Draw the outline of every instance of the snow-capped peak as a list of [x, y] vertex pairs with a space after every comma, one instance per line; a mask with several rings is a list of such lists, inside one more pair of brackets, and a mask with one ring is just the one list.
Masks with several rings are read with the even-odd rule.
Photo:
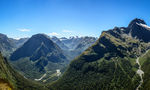
[[145, 28], [150, 29], [150, 26], [149, 26], [145, 24], [139, 23], [141, 24], [135, 23]]

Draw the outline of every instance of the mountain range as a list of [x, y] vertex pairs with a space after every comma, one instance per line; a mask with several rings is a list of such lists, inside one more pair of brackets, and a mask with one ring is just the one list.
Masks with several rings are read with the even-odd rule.
[[[4, 46], [0, 45], [2, 49], [6, 47], [3, 51], [1, 50], [3, 54], [3, 55], [7, 57], [14, 68], [27, 78], [28, 78], [42, 82], [49, 82], [57, 80], [58, 78], [56, 74], [56, 70], [61, 70], [61, 72], [62, 74], [65, 70], [70, 61], [84, 51], [84, 50], [89, 47], [86, 45], [90, 45], [94, 43], [96, 38], [92, 37], [81, 37], [75, 38], [71, 37], [67, 39], [68, 38], [64, 39], [67, 41], [67, 40], [71, 42], [69, 43], [77, 43], [81, 44], [80, 41], [84, 41], [84, 39], [87, 41], [82, 43], [85, 45], [81, 47], [83, 48], [81, 49], [74, 49], [70, 50], [71, 48], [72, 47], [67, 47], [66, 43], [63, 43], [61, 39], [61, 38], [54, 37], [50, 37], [45, 34], [38, 34], [34, 35], [30, 38], [22, 38], [18, 39], [8, 38], [6, 35], [2, 34], [0, 36], [4, 38], [0, 38], [0, 41], [5, 44]], [[79, 38], [78, 42], [72, 42]], [[85, 44], [86, 42], [89, 43], [90, 44]], [[5, 50], [8, 48], [10, 48], [9, 50]], [[40, 77], [43, 77], [41, 80]], [[75, 45], [78, 46], [78, 45], [79, 44]], [[6, 41], [8, 42], [3, 42]], [[5, 39], [4, 37], [5, 35]], [[89, 42], [88, 40], [89, 38]]]
[[[14, 51], [10, 54], [9, 63], [0, 53], [0, 85], [6, 85], [8, 89], [14, 89], [23, 90], [21, 89], [30, 90], [48, 90], [46, 89], [55, 90], [140, 90], [150, 90], [150, 60], [149, 62], [150, 56], [150, 50], [149, 52], [150, 46], [150, 28], [145, 21], [141, 19], [136, 18], [131, 21], [127, 27], [116, 27], [112, 29], [106, 30], [108, 31], [103, 31], [99, 38], [83, 37], [82, 38], [78, 37], [65, 38], [49, 37], [44, 34], [38, 34], [34, 35], [26, 41], [20, 46]], [[69, 61], [71, 54], [74, 58], [71, 62]], [[48, 83], [44, 84], [34, 81], [46, 82]], [[13, 68], [8, 64], [10, 63], [12, 64]], [[11, 44], [12, 48], [16, 45]], [[75, 55], [80, 54], [79, 57]], [[53, 84], [49, 82], [54, 81]]]

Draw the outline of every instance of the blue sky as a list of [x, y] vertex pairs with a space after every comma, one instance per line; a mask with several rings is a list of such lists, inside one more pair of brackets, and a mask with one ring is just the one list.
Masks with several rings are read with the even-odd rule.
[[150, 1], [148, 0], [0, 0], [0, 33], [3, 33], [9, 36], [14, 38], [29, 37], [33, 35], [34, 34], [40, 33], [44, 33], [50, 35], [55, 35], [59, 37], [67, 36], [65, 37], [74, 36], [92, 36], [99, 37], [102, 31], [114, 28], [116, 26], [120, 27], [124, 26], [126, 27], [132, 19], [136, 18], [140, 18], [145, 20], [149, 25], [150, 23]]

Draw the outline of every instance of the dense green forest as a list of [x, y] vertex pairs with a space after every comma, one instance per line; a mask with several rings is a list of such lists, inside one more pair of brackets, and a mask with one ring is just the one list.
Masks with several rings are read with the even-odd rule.
[[[141, 23], [145, 24], [144, 20], [138, 19], [134, 19], [129, 25], [127, 28], [123, 27], [119, 28], [120, 27], [115, 27], [114, 29], [106, 31], [104, 31], [94, 45], [93, 45], [85, 51], [78, 57], [73, 60], [64, 75], [57, 81], [50, 86], [51, 89], [65, 90], [66, 88], [69, 90], [81, 90], [79, 89], [88, 90], [101, 90], [99, 89], [106, 90], [135, 90], [138, 86], [140, 83], [140, 76], [135, 72], [137, 71], [139, 66], [136, 62], [137, 57], [141, 57], [149, 48], [149, 44], [147, 42], [148, 38], [142, 38], [139, 34], [140, 33], [145, 33], [150, 32], [147, 29], [137, 24], [137, 23]], [[146, 82], [147, 87], [149, 87], [148, 80], [149, 82], [148, 74], [143, 77], [145, 78], [146, 76], [145, 84]], [[142, 68], [145, 72], [144, 68], [147, 68], [148, 65], [142, 65]], [[144, 85], [144, 87], [142, 85], [143, 89], [147, 88]], [[147, 62], [143, 64], [148, 64], [148, 62]], [[145, 35], [149, 37], [146, 33]], [[141, 40], [137, 39], [140, 38]], [[128, 35], [130, 34], [131, 36]]]

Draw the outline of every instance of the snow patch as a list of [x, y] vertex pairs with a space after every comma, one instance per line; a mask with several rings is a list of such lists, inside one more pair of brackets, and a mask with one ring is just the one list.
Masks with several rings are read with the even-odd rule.
[[150, 26], [148, 26], [145, 24], [139, 23], [141, 24], [135, 23], [145, 28], [150, 29]]

